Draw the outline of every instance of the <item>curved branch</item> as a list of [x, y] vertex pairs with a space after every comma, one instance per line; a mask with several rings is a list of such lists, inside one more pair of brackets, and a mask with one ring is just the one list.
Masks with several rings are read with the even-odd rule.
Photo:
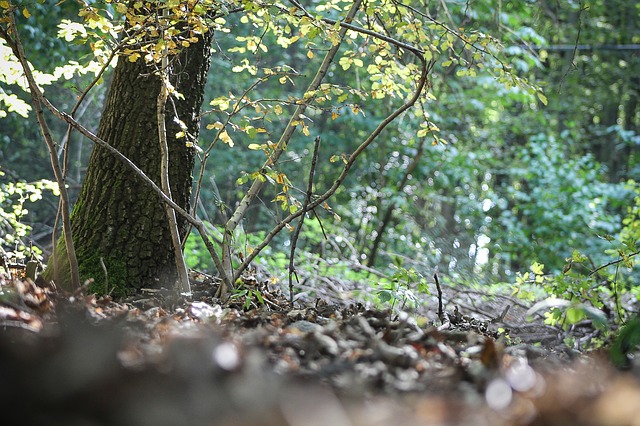
[[[200, 194], [206, 168], [206, 164], [211, 152], [223, 131], [231, 121], [232, 117], [245, 107], [240, 104], [250, 92], [269, 78], [265, 77], [259, 79], [243, 92], [234, 106], [232, 111], [227, 114], [227, 118], [220, 129], [218, 129], [212, 141], [204, 152], [204, 153], [200, 162], [200, 167], [198, 176], [196, 183], [195, 193], [193, 199], [192, 211], [196, 211], [197, 204]], [[228, 219], [226, 213], [222, 209], [222, 215], [225, 221]]]
[[[166, 116], [166, 106], [169, 93], [169, 79], [168, 75], [169, 57], [168, 46], [165, 44], [162, 58], [161, 67], [159, 74], [161, 85], [160, 92], [157, 99], [157, 122], [158, 138], [160, 146], [161, 157], [160, 162], [160, 174], [162, 190], [165, 195], [170, 199], [172, 199], [169, 171], [169, 151], [167, 139]], [[172, 242], [174, 257], [178, 278], [178, 289], [189, 294], [191, 290], [180, 237], [175, 211], [168, 204], [164, 204]], [[168, 17], [169, 10], [165, 8], [162, 12], [165, 19]], [[163, 29], [160, 37], [165, 38]]]

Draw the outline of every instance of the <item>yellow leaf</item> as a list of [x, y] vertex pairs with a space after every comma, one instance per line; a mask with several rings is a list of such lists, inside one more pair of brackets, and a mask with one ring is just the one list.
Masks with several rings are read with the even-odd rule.
[[24, 9], [23, 7], [22, 13], [24, 17], [28, 19], [31, 15], [26, 7]]
[[314, 57], [314, 54], [310, 49], [307, 54], [307, 56], [310, 60], [311, 59]]
[[230, 136], [228, 134], [226, 130], [225, 130], [220, 133], [220, 140], [225, 143], [229, 145], [229, 147], [233, 147], [234, 145], [234, 143]]
[[122, 3], [117, 3], [115, 7], [118, 12], [123, 14], [127, 12], [127, 7], [126, 5]]
[[140, 56], [140, 54], [136, 52], [133, 52], [128, 58], [129, 61], [132, 62], [136, 62], [137, 60]]
[[335, 112], [332, 112], [331, 118], [333, 119], [331, 120], [334, 120], [340, 116], [341, 115]]
[[218, 130], [223, 128], [224, 126], [221, 122], [217, 121], [217, 122], [210, 124], [209, 124], [205, 127], [210, 130], [210, 129], [214, 129]]
[[7, 1], [0, 1], [0, 8], [4, 9], [8, 9], [9, 7], [9, 2]]

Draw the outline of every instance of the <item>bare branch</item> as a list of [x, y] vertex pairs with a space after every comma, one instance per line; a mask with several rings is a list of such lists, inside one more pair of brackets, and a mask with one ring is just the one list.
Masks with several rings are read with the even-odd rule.
[[314, 145], [314, 149], [309, 173], [307, 191], [301, 211], [300, 219], [291, 239], [291, 245], [289, 269], [289, 289], [290, 293], [289, 298], [291, 305], [293, 302], [293, 285], [292, 276], [295, 274], [297, 279], [294, 263], [295, 253], [297, 243], [304, 221], [313, 192], [313, 184], [319, 149], [320, 137], [316, 137]]

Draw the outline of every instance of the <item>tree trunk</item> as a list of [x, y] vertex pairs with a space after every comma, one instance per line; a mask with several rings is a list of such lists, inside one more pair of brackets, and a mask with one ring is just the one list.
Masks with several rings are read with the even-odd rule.
[[[132, 171], [102, 148], [96, 146], [93, 150], [84, 183], [72, 214], [72, 230], [79, 263], [81, 280], [94, 279], [89, 291], [121, 296], [143, 287], [173, 286], [177, 276], [176, 266], [166, 212], [158, 195], [148, 188]], [[98, 136], [123, 153], [160, 186], [161, 151], [158, 138], [157, 115], [157, 101], [160, 88], [160, 81], [142, 59], [132, 62], [122, 56], [116, 66], [98, 131]], [[167, 140], [169, 147], [169, 172], [173, 199], [180, 206], [189, 211], [195, 150], [186, 143], [197, 137], [199, 130], [199, 117], [210, 59], [211, 30], [183, 52], [172, 63], [172, 84], [185, 99], [171, 98], [167, 104]], [[57, 244], [55, 262], [50, 261], [49, 276], [64, 288], [68, 282], [68, 266], [64, 264], [64, 247]], [[174, 120], [176, 116], [186, 124], [188, 133], [194, 138], [175, 138], [181, 130]], [[187, 228], [184, 220], [178, 216], [178, 225], [183, 238]]]

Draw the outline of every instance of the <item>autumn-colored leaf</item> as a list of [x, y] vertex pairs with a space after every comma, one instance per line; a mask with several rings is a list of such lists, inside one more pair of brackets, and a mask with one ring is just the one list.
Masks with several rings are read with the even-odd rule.
[[228, 134], [226, 130], [224, 130], [220, 133], [219, 137], [222, 142], [229, 145], [229, 147], [233, 147], [234, 145], [234, 143], [230, 136]]

